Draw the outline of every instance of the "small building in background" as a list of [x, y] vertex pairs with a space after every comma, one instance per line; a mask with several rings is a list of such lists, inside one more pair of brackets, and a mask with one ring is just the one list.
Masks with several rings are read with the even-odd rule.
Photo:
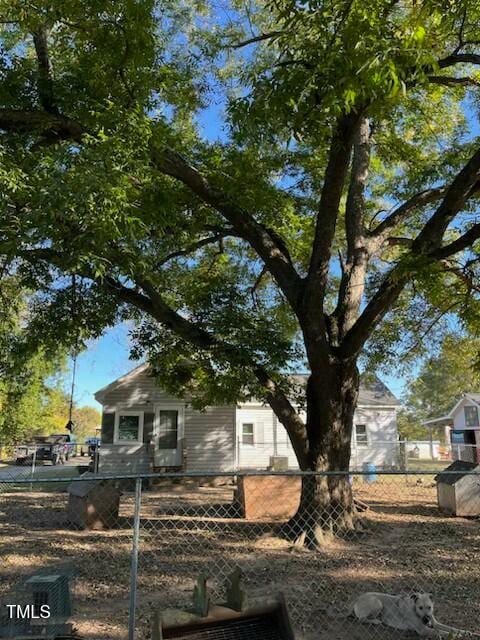
[[453, 460], [461, 460], [474, 463], [480, 463], [480, 393], [464, 393], [458, 401], [446, 415], [424, 421], [423, 425], [429, 429], [431, 438], [433, 430], [443, 429], [445, 434], [445, 439], [451, 449], [451, 456]]
[[480, 516], [480, 465], [466, 461], [456, 460], [441, 473], [436, 476], [438, 505], [440, 510], [451, 515], [463, 517], [476, 517]]

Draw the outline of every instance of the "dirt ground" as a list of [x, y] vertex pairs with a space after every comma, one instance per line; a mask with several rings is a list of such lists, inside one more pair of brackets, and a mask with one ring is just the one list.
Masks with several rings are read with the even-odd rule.
[[[420, 482], [393, 477], [370, 484], [359, 481], [354, 484], [355, 495], [368, 503], [371, 508], [363, 514], [365, 532], [348, 540], [330, 540], [318, 551], [298, 550], [275, 535], [279, 523], [242, 520], [232, 509], [233, 487], [198, 487], [194, 485], [167, 484], [143, 492], [139, 557], [137, 626], [139, 639], [149, 638], [150, 621], [154, 610], [169, 607], [188, 607], [195, 579], [201, 571], [207, 573], [214, 601], [222, 601], [225, 576], [236, 566], [242, 567], [247, 594], [254, 597], [281, 591], [285, 593], [294, 627], [310, 639], [341, 640], [398, 639], [410, 636], [342, 619], [336, 622], [326, 611], [341, 607], [354, 596], [369, 590], [403, 593], [419, 590], [433, 593], [440, 620], [453, 626], [478, 632], [480, 628], [480, 520], [447, 517], [439, 513], [436, 503], [436, 490], [429, 477]], [[84, 637], [101, 640], [124, 640], [127, 628], [132, 535], [133, 495], [128, 493], [122, 496], [118, 528], [100, 532], [73, 530], [67, 519], [67, 495], [59, 492], [0, 494], [0, 600], [12, 602], [12, 589], [18, 589], [26, 577], [38, 570], [51, 569], [61, 565], [72, 573], [72, 588], [75, 626]]]

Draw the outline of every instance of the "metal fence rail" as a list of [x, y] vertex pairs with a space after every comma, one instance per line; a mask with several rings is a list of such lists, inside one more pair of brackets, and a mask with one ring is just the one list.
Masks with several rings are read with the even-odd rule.
[[[453, 627], [478, 633], [480, 616], [480, 519], [480, 474], [473, 472], [444, 472], [439, 490], [433, 471], [411, 470], [406, 474], [398, 470], [380, 473], [302, 474], [298, 472], [186, 473], [74, 477], [2, 477], [0, 488], [0, 539], [2, 559], [0, 566], [0, 639], [20, 630], [5, 619], [6, 604], [50, 601], [59, 610], [55, 623], [71, 621], [82, 637], [96, 639], [150, 639], [152, 621], [158, 611], [191, 608], [193, 587], [200, 575], [208, 576], [207, 584], [212, 604], [225, 602], [227, 578], [239, 567], [248, 602], [267, 601], [274, 593], [283, 593], [297, 638], [348, 640], [395, 639], [405, 636], [387, 626], [366, 624], [353, 617], [344, 617], [348, 604], [363, 593], [371, 591], [409, 596], [416, 592], [432, 594], [440, 621]], [[351, 484], [357, 512], [355, 523], [332, 532], [325, 526], [318, 537], [310, 536], [315, 523], [309, 515], [299, 522], [291, 519], [297, 509], [302, 479], [315, 477], [328, 483], [342, 476]], [[439, 498], [442, 506], [463, 513], [470, 508], [470, 517], [454, 517], [439, 509]], [[65, 576], [71, 587], [71, 615], [65, 603]], [[300, 545], [302, 528], [306, 539], [318, 541], [318, 545]], [[52, 584], [50, 592], [31, 585]], [[40, 630], [43, 621], [34, 622]]]

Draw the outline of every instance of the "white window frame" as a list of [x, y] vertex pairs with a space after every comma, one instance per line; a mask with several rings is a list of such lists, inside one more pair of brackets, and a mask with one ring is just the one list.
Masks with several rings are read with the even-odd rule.
[[[365, 423], [356, 423], [355, 426], [355, 434], [354, 432], [355, 440], [355, 447], [358, 448], [368, 448], [370, 444], [370, 441], [368, 429], [368, 425]], [[359, 443], [357, 437], [357, 426], [360, 426], [365, 428], [366, 443]]]
[[[246, 447], [255, 447], [256, 437], [256, 425], [254, 421], [242, 421], [240, 427], [241, 425], [241, 446]], [[253, 442], [251, 443], [244, 443], [243, 438], [244, 434], [243, 429], [244, 425], [252, 425], [252, 436]]]
[[[124, 410], [117, 408], [115, 412], [114, 435], [114, 444], [122, 444], [143, 443], [144, 417], [144, 411], [134, 411]], [[138, 438], [135, 440], [119, 440], [119, 428], [120, 416], [137, 416], [139, 420]]]

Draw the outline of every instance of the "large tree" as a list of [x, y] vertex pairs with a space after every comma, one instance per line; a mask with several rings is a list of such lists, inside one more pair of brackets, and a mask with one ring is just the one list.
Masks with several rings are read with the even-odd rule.
[[[0, 100], [2, 187], [0, 249], [16, 272], [41, 291], [43, 304], [37, 309], [43, 337], [60, 331], [62, 317], [71, 329], [69, 275], [81, 277], [82, 330], [85, 335], [128, 315], [136, 320], [136, 349], [145, 350], [162, 381], [179, 392], [192, 392], [198, 405], [262, 394], [286, 429], [302, 470], [332, 472], [349, 468], [352, 421], [359, 389], [359, 358], [389, 366], [452, 312], [472, 327], [477, 322], [476, 247], [480, 225], [475, 219], [480, 173], [480, 148], [476, 134], [480, 12], [477, 1], [320, 0], [298, 3], [287, 0], [229, 4], [121, 0], [4, 2], [0, 6], [3, 27]], [[299, 510], [288, 527], [295, 536], [308, 529], [312, 543], [323, 530], [353, 526], [353, 497], [346, 477], [305, 476]], [[286, 372], [304, 357], [310, 373], [306, 389], [293, 389]]]

